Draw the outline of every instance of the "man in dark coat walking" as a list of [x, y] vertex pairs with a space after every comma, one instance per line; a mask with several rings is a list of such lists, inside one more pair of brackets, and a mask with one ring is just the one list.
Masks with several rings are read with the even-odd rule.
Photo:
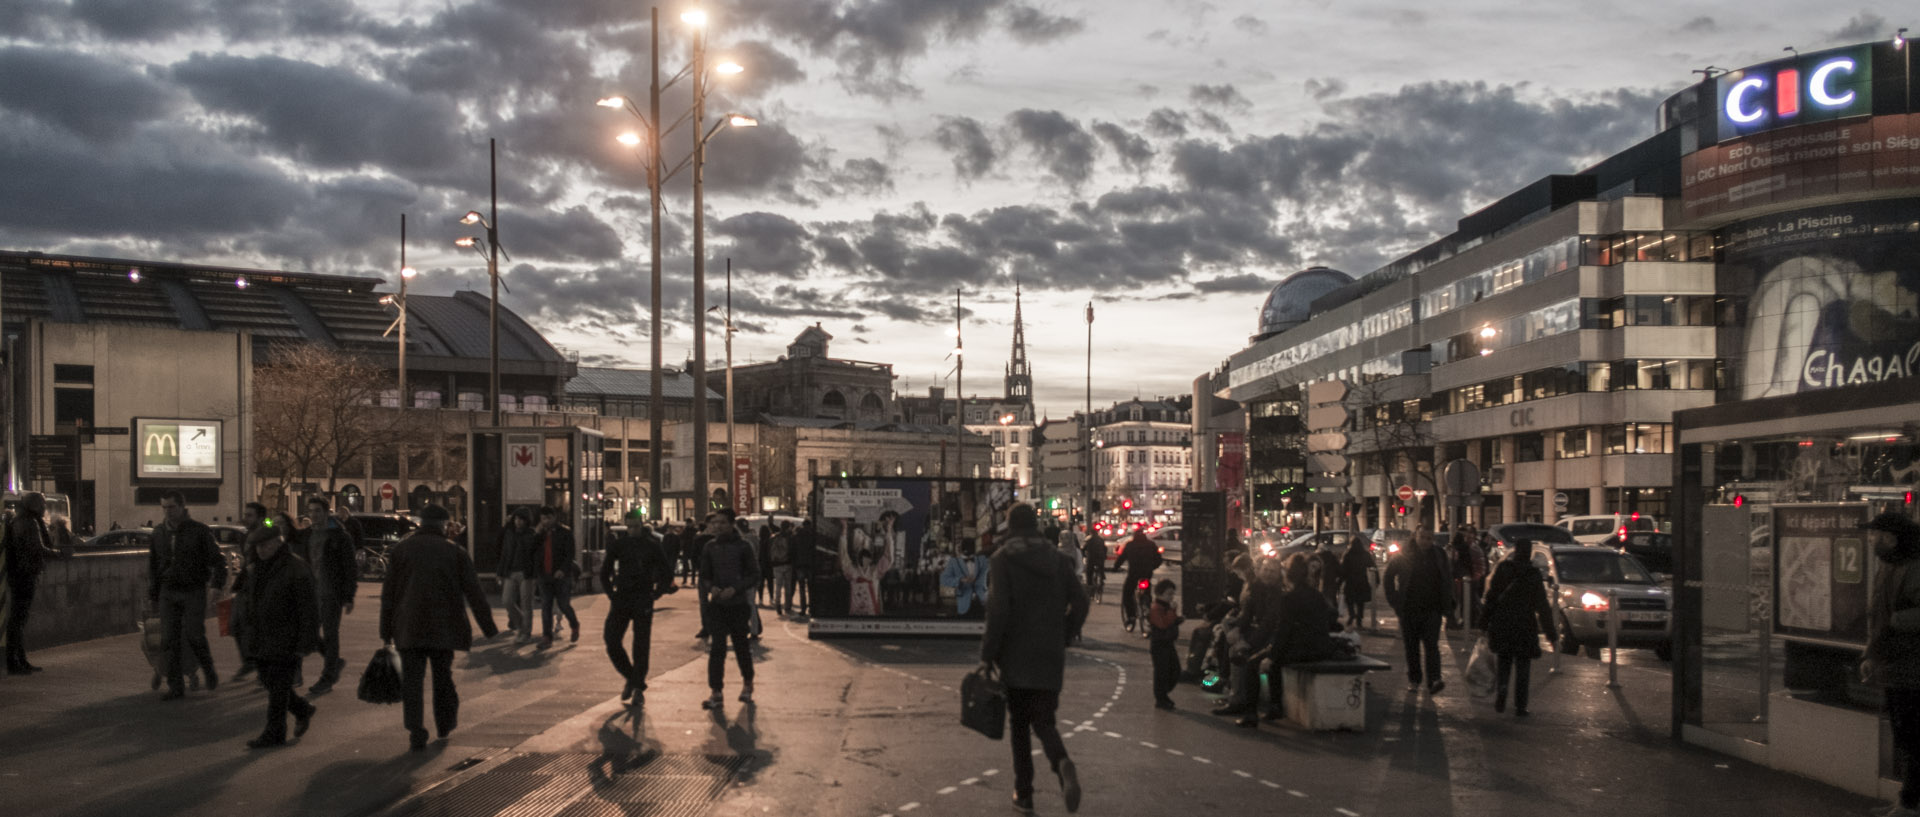
[[550, 647], [553, 640], [556, 606], [571, 629], [571, 642], [579, 640], [579, 620], [571, 604], [571, 594], [575, 565], [575, 541], [572, 529], [561, 522], [558, 509], [552, 506], [542, 506], [539, 511], [539, 521], [533, 537], [533, 571], [542, 599], [543, 636], [540, 645], [542, 649]]
[[704, 709], [722, 709], [725, 659], [728, 642], [732, 642], [742, 680], [741, 702], [750, 703], [752, 699], [754, 672], [749, 636], [752, 613], [752, 590], [762, 579], [753, 546], [738, 533], [732, 511], [723, 509], [707, 516], [707, 532], [710, 537], [701, 549], [698, 563], [699, 591], [704, 601], [706, 628], [710, 634], [708, 677], [711, 695], [702, 705]]
[[[654, 604], [660, 596], [676, 592], [672, 561], [650, 529], [643, 524], [643, 515], [638, 508], [628, 514], [628, 529], [612, 541], [607, 548], [600, 572], [601, 583], [607, 589], [610, 605], [604, 629], [604, 638], [610, 661], [626, 681], [621, 698], [637, 706], [643, 704], [650, 661], [650, 647]], [[633, 649], [630, 655], [624, 645], [629, 626], [633, 633]]]
[[1555, 639], [1556, 629], [1542, 574], [1532, 562], [1533, 541], [1515, 538], [1511, 551], [1494, 572], [1483, 603], [1483, 623], [1488, 636], [1488, 646], [1497, 657], [1497, 679], [1494, 706], [1497, 713], [1505, 710], [1511, 675], [1516, 716], [1525, 717], [1528, 713], [1531, 661], [1541, 656], [1540, 635], [1544, 633], [1550, 643]]
[[329, 513], [329, 504], [324, 497], [316, 496], [308, 500], [307, 507], [313, 523], [307, 532], [307, 549], [315, 578], [321, 637], [320, 651], [323, 658], [322, 676], [309, 690], [309, 694], [322, 694], [331, 690], [347, 663], [340, 656], [340, 630], [342, 615], [352, 613], [358, 578], [355, 539], [340, 517], [351, 518], [342, 505], [342, 514], [337, 516]]
[[[1430, 695], [1439, 693], [1445, 685], [1442, 679], [1439, 640], [1444, 618], [1452, 606], [1451, 565], [1446, 553], [1435, 545], [1433, 533], [1424, 526], [1417, 530], [1413, 543], [1390, 561], [1383, 580], [1385, 595], [1399, 619], [1408, 669], [1409, 691], [1418, 691], [1423, 683]], [[1425, 663], [1422, 671], [1423, 651]]]
[[1040, 535], [1034, 506], [1018, 502], [1009, 511], [1008, 532], [990, 559], [985, 635], [982, 644], [982, 670], [995, 670], [1006, 687], [1015, 780], [1014, 806], [1031, 814], [1034, 770], [1031, 741], [1037, 734], [1051, 767], [1059, 779], [1069, 812], [1077, 811], [1081, 793], [1077, 772], [1056, 727], [1058, 701], [1064, 682], [1065, 653], [1070, 635], [1079, 631], [1088, 614], [1089, 601], [1071, 562]]
[[0, 560], [7, 583], [8, 608], [0, 611], [0, 617], [5, 619], [5, 652], [7, 673], [14, 675], [25, 675], [42, 669], [28, 662], [23, 638], [39, 575], [44, 567], [44, 558], [62, 555], [51, 545], [51, 539], [45, 520], [45, 499], [42, 493], [31, 492], [24, 495], [19, 504], [19, 514], [8, 522], [5, 537], [6, 546]]
[[184, 670], [185, 653], [190, 650], [203, 670], [208, 691], [215, 691], [218, 681], [205, 631], [208, 589], [225, 585], [226, 562], [208, 526], [191, 518], [181, 491], [169, 491], [161, 497], [166, 521], [153, 531], [149, 557], [149, 605], [160, 612], [168, 689], [161, 700], [175, 700], [185, 696]]
[[456, 728], [459, 702], [452, 675], [453, 652], [470, 650], [473, 632], [462, 604], [470, 608], [486, 638], [498, 632], [470, 557], [444, 537], [444, 527], [451, 515], [440, 505], [429, 505], [422, 510], [420, 528], [393, 548], [382, 594], [380, 634], [384, 642], [398, 647], [402, 665], [404, 723], [410, 734], [410, 749], [424, 750], [428, 737], [423, 718], [423, 685], [429, 665], [433, 678], [435, 724], [442, 739]]
[[246, 745], [258, 749], [284, 745], [287, 741], [286, 716], [290, 713], [295, 717], [294, 738], [306, 733], [317, 708], [293, 691], [302, 660], [319, 647], [319, 608], [314, 578], [306, 563], [288, 551], [278, 526], [264, 520], [246, 535], [246, 548], [253, 555], [245, 569], [246, 581], [242, 588], [246, 626], [240, 630], [242, 655], [257, 669], [268, 696], [267, 722], [263, 733]]

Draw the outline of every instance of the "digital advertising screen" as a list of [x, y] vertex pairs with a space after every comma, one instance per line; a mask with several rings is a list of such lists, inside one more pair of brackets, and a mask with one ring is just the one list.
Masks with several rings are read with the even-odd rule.
[[214, 420], [158, 418], [134, 418], [131, 436], [135, 480], [171, 480], [220, 481], [223, 477], [222, 421]]
[[845, 634], [894, 631], [887, 622], [902, 622], [901, 633], [946, 633], [930, 624], [943, 620], [967, 625], [951, 632], [977, 631], [987, 591], [987, 561], [997, 537], [1005, 534], [1007, 512], [1014, 502], [1015, 486], [1011, 480], [944, 480], [900, 477], [890, 478], [815, 479], [812, 496], [812, 514], [818, 532], [810, 587], [814, 634]]

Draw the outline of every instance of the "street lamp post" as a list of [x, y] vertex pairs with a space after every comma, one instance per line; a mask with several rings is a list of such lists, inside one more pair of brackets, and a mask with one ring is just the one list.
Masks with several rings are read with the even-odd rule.
[[1093, 416], [1091, 412], [1091, 365], [1092, 331], [1094, 316], [1093, 304], [1090, 300], [1087, 305], [1085, 315], [1087, 331], [1085, 398], [1083, 441], [1083, 448], [1086, 464], [1083, 480], [1083, 487], [1088, 525], [1092, 524], [1097, 507], [1093, 494], [1093, 465], [1094, 461], [1093, 448]]
[[[689, 373], [695, 378], [695, 479], [697, 492], [705, 495], [706, 455], [705, 383], [702, 376], [704, 347], [704, 231], [702, 175], [705, 143], [724, 125], [749, 128], [758, 124], [754, 118], [731, 112], [704, 132], [705, 73], [710, 68], [724, 74], [738, 74], [744, 69], [731, 62], [705, 66], [704, 28], [707, 18], [703, 10], [684, 12], [682, 20], [702, 30], [696, 37], [694, 61], [663, 83], [660, 78], [659, 8], [651, 9], [651, 65], [648, 112], [643, 113], [625, 96], [611, 96], [598, 100], [598, 106], [625, 110], [640, 122], [646, 134], [623, 133], [618, 141], [634, 148], [646, 143], [647, 182], [650, 195], [650, 246], [651, 264], [649, 441], [653, 449], [649, 469], [649, 518], [660, 518], [663, 471], [661, 452], [665, 409], [663, 376], [661, 208], [663, 184], [691, 162], [695, 167], [695, 366]], [[665, 128], [661, 126], [660, 99], [662, 91], [690, 74], [694, 83], [695, 109]], [[663, 170], [662, 138], [690, 119], [694, 124], [695, 147], [693, 153], [671, 170]]]
[[477, 211], [470, 210], [459, 221], [466, 225], [481, 224], [485, 230], [484, 249], [478, 246], [481, 239], [470, 236], [457, 239], [455, 245], [474, 248], [487, 259], [490, 284], [489, 320], [489, 395], [491, 426], [499, 427], [501, 423], [498, 324], [498, 311], [500, 286], [498, 262], [501, 255], [505, 254], [511, 259], [499, 242], [497, 226], [497, 156], [495, 139], [489, 138], [489, 160], [490, 216], [483, 216]]
[[407, 286], [411, 279], [417, 275], [417, 271], [406, 263], [406, 215], [401, 215], [401, 250], [400, 287], [398, 295], [383, 298], [382, 302], [395, 306], [399, 312], [382, 337], [397, 330], [398, 360], [398, 384], [400, 407], [403, 411], [410, 407], [407, 379]]
[[[734, 374], [732, 352], [732, 341], [736, 330], [732, 322], [731, 299], [731, 258], [726, 259], [726, 278], [724, 324], [725, 378], [724, 411], [726, 415], [726, 460], [728, 469], [737, 469], [735, 461]], [[729, 470], [729, 496], [732, 496], [737, 509], [742, 502], [737, 495], [739, 486], [733, 483]]]
[[961, 310], [961, 289], [956, 287], [955, 304], [955, 394], [956, 408], [955, 431], [956, 476], [964, 479], [967, 474], [964, 461], [964, 404], [962, 380], [964, 359], [963, 322]]

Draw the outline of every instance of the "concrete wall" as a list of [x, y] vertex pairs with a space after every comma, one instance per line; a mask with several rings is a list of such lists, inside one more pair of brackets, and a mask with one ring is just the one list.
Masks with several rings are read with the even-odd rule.
[[[149, 558], [144, 550], [85, 554], [49, 560], [38, 584], [35, 600], [29, 616], [26, 644], [33, 650], [136, 631], [146, 606]], [[212, 615], [218, 595], [210, 592], [208, 614]], [[218, 635], [217, 625], [208, 621], [209, 639]], [[141, 661], [138, 655], [128, 655], [126, 660]]]

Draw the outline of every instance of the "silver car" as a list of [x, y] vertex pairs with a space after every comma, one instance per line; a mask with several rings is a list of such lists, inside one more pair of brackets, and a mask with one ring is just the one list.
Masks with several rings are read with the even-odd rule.
[[1640, 562], [1630, 555], [1606, 548], [1562, 545], [1535, 545], [1532, 559], [1546, 578], [1560, 633], [1559, 650], [1564, 653], [1576, 653], [1583, 648], [1594, 657], [1608, 643], [1608, 616], [1619, 614], [1619, 644], [1623, 647], [1651, 647], [1662, 660], [1672, 660], [1672, 596]]

